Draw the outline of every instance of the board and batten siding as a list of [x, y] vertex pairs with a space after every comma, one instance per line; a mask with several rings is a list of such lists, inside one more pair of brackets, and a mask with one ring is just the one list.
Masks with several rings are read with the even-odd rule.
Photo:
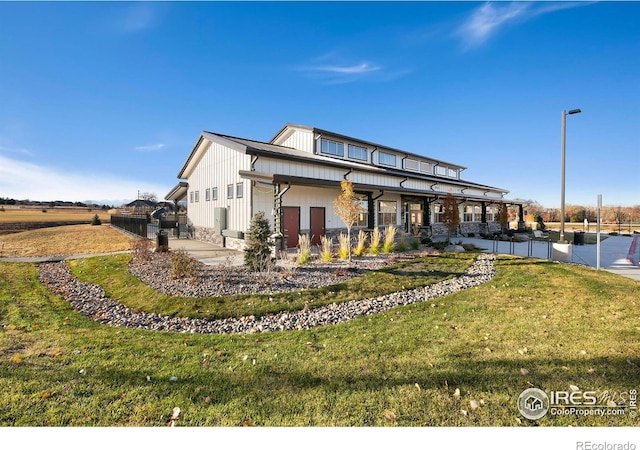
[[[214, 207], [227, 207], [227, 229], [242, 231], [247, 231], [250, 222], [251, 188], [250, 181], [240, 178], [239, 170], [248, 170], [250, 166], [250, 156], [217, 143], [211, 142], [206, 151], [187, 180], [189, 185], [188, 202], [188, 215], [194, 226], [214, 229]], [[218, 199], [206, 201], [206, 189], [218, 188]], [[236, 198], [236, 183], [243, 183], [243, 198]], [[229, 183], [233, 185], [233, 199], [227, 199], [227, 187]], [[191, 192], [198, 192], [198, 202], [191, 202]]]
[[310, 153], [314, 153], [314, 139], [313, 132], [309, 130], [297, 129], [294, 128], [292, 134], [283, 140], [278, 142], [278, 145], [280, 145], [293, 148]]

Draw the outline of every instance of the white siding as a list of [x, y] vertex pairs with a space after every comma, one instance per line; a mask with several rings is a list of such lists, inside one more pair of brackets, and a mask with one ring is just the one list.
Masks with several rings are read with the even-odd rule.
[[314, 149], [313, 147], [314, 141], [313, 133], [308, 130], [297, 129], [293, 129], [293, 133], [279, 144], [280, 145], [297, 149], [306, 152], [313, 153]]
[[[250, 156], [228, 148], [218, 143], [209, 143], [208, 148], [187, 180], [189, 184], [189, 192], [198, 192], [199, 202], [188, 203], [188, 217], [196, 227], [214, 228], [214, 207], [227, 207], [227, 229], [246, 231], [250, 220], [250, 207], [251, 189], [249, 180], [240, 179], [239, 170], [248, 170], [250, 165]], [[218, 199], [207, 201], [205, 195], [206, 189], [218, 188]], [[243, 198], [236, 199], [236, 184], [243, 182]], [[233, 185], [234, 199], [227, 199], [227, 187], [229, 183]]]

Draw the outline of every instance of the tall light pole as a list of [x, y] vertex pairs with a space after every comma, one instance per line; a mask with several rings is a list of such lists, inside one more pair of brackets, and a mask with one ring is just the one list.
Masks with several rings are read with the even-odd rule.
[[559, 241], [557, 242], [564, 244], [566, 243], [564, 234], [565, 228], [565, 152], [566, 130], [566, 115], [581, 113], [581, 109], [573, 109], [568, 111], [563, 110], [561, 114], [561, 221]]

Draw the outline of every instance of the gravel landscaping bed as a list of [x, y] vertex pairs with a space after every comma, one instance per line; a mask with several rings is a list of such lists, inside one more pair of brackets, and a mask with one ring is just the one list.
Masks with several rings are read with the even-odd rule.
[[171, 279], [171, 261], [169, 253], [153, 253], [145, 258], [133, 258], [128, 265], [129, 272], [156, 291], [169, 296], [192, 297], [213, 297], [243, 294], [266, 294], [315, 288], [338, 283], [359, 275], [366, 270], [375, 270], [396, 262], [398, 257], [391, 258], [382, 256], [353, 259], [353, 263], [343, 262], [322, 263], [316, 261], [304, 266], [298, 266], [290, 261], [280, 260], [270, 270], [263, 272], [253, 272], [244, 266], [234, 266], [229, 263], [214, 266], [197, 263], [197, 278], [189, 278]]
[[175, 332], [227, 334], [225, 333], [249, 333], [307, 329], [319, 326], [341, 323], [359, 316], [374, 314], [399, 306], [429, 300], [488, 282], [495, 275], [494, 255], [481, 254], [471, 266], [459, 277], [416, 289], [397, 292], [379, 297], [332, 304], [318, 308], [286, 313], [271, 314], [258, 318], [251, 316], [214, 320], [183, 318], [176, 318], [134, 311], [107, 297], [101, 287], [81, 281], [72, 276], [68, 267], [64, 262], [50, 263], [43, 263], [38, 266], [38, 279], [53, 292], [62, 295], [76, 310], [95, 321], [112, 326]]

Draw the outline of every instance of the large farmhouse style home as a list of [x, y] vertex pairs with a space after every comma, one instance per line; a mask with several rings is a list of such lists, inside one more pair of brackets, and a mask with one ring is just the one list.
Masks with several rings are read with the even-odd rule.
[[[244, 236], [255, 213], [263, 210], [275, 233], [281, 237], [279, 245], [283, 248], [297, 247], [299, 234], [307, 234], [316, 245], [324, 235], [334, 236], [345, 229], [344, 223], [334, 214], [333, 203], [340, 193], [340, 180], [349, 179], [361, 200], [362, 212], [354, 228], [385, 227], [392, 224], [414, 236], [429, 236], [444, 235], [448, 232], [441, 222], [444, 198], [450, 191], [458, 202], [461, 222], [459, 233], [485, 233], [501, 229], [496, 222], [499, 204], [516, 204], [503, 199], [508, 190], [462, 180], [463, 166], [329, 131], [307, 126], [287, 124], [267, 143], [210, 132], [202, 132], [177, 176], [181, 180], [164, 198], [175, 201], [187, 199], [187, 215], [196, 239], [214, 242], [232, 248], [243, 248]], [[518, 222], [523, 225], [523, 206], [519, 205]]]

